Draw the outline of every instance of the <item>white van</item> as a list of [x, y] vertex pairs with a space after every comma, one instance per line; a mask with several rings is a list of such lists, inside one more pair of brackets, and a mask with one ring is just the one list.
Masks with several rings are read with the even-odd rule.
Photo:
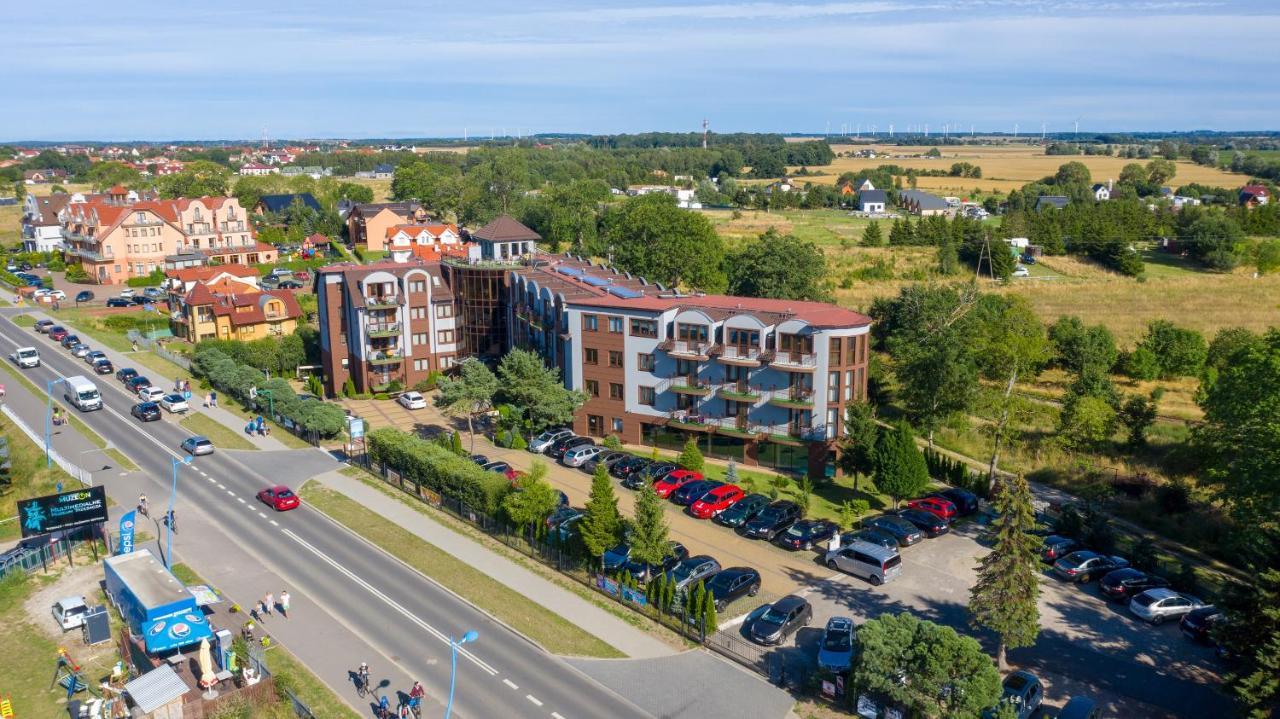
[[32, 368], [40, 366], [40, 356], [38, 350], [34, 347], [20, 347], [15, 352], [10, 355], [10, 359], [21, 368]]
[[103, 405], [100, 393], [97, 388], [90, 380], [83, 376], [74, 376], [66, 379], [64, 383], [64, 398], [82, 412], [86, 412], [101, 409]]

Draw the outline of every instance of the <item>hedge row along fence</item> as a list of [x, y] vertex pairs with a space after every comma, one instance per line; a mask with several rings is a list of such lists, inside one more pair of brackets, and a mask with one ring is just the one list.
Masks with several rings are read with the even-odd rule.
[[482, 469], [467, 458], [458, 455], [436, 443], [390, 428], [380, 428], [368, 433], [367, 440], [370, 459], [393, 469], [407, 480], [495, 517], [499, 513], [503, 497], [510, 491], [509, 482], [503, 475]]
[[[268, 407], [277, 417], [286, 419], [325, 438], [333, 437], [343, 430], [345, 423], [345, 413], [339, 406], [322, 401], [300, 399], [286, 380], [279, 378], [266, 379], [260, 370], [238, 363], [217, 348], [198, 348], [192, 366], [194, 372], [207, 380], [217, 390], [235, 397], [245, 404], [250, 404], [250, 388], [259, 389], [259, 398], [252, 402], [257, 408]], [[271, 399], [267, 400], [264, 390], [270, 394]]]

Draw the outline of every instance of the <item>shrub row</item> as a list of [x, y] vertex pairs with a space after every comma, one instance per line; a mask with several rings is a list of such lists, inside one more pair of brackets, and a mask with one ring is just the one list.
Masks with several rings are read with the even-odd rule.
[[933, 448], [924, 448], [923, 453], [930, 477], [958, 488], [969, 490], [980, 497], [986, 498], [988, 494], [988, 484], [986, 476], [970, 470], [964, 462], [942, 454]]
[[368, 433], [367, 438], [371, 459], [394, 469], [406, 479], [493, 516], [499, 512], [502, 499], [509, 490], [509, 483], [503, 475], [481, 469], [467, 458], [454, 453], [440, 445], [391, 428], [380, 428]]
[[248, 402], [251, 387], [269, 391], [271, 400], [261, 395], [255, 403], [258, 408], [269, 407], [278, 415], [288, 419], [306, 429], [318, 432], [323, 437], [333, 437], [342, 430], [345, 423], [345, 413], [339, 406], [322, 401], [300, 399], [286, 380], [279, 378], [266, 379], [261, 371], [239, 363], [218, 349], [210, 347], [198, 347], [192, 366], [194, 373], [207, 379], [214, 388]]

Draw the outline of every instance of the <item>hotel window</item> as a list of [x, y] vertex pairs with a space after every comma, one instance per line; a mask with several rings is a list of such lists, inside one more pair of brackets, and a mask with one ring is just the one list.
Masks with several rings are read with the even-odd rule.
[[593, 314], [584, 314], [582, 317], [584, 331], [588, 331], [593, 332], [598, 331], [598, 316]]
[[838, 366], [841, 362], [841, 356], [842, 342], [840, 338], [829, 338], [829, 364], [832, 366]]
[[679, 359], [676, 363], [676, 374], [683, 376], [696, 375], [698, 369], [698, 365], [697, 361]]
[[426, 281], [417, 280], [409, 283], [410, 292], [415, 292], [420, 293], [426, 291]]
[[428, 345], [428, 337], [427, 333], [416, 333], [412, 335], [412, 343], [416, 346], [424, 346]]
[[426, 307], [410, 307], [410, 319], [426, 319]]
[[623, 366], [623, 354], [621, 351], [609, 350], [609, 367], [619, 368]]
[[630, 324], [630, 335], [638, 337], [656, 338], [658, 329], [656, 320], [631, 319]]
[[453, 309], [454, 309], [452, 304], [441, 304], [436, 306], [436, 318], [441, 319], [452, 318], [454, 315]]
[[611, 431], [617, 433], [623, 432], [623, 419], [616, 417], [611, 418]]
[[853, 377], [853, 370], [846, 370], [844, 374], [844, 385], [843, 398], [846, 402], [852, 399]]
[[829, 409], [827, 415], [826, 438], [835, 438], [838, 425], [838, 411], [835, 409]]
[[654, 387], [648, 387], [642, 386], [638, 388], [638, 404], [645, 406], [654, 406], [656, 399], [656, 392]]
[[437, 339], [440, 344], [450, 344], [454, 343], [455, 339], [454, 331], [450, 329], [446, 330], [439, 330], [437, 333]]
[[585, 390], [588, 395], [592, 397], [599, 397], [599, 383], [597, 380], [587, 379], [585, 382]]
[[417, 371], [429, 371], [430, 368], [429, 363], [429, 359], [414, 359], [414, 369]]
[[677, 325], [677, 339], [689, 342], [706, 342], [708, 338], [708, 329], [706, 325], [696, 324], [686, 324], [682, 323]]
[[623, 400], [624, 396], [624, 388], [623, 384], [617, 383], [609, 383], [609, 395], [611, 400]]
[[833, 371], [828, 374], [827, 402], [835, 403], [839, 401], [839, 386], [840, 372]]
[[451, 356], [445, 356], [441, 358], [440, 363], [441, 369], [447, 369], [456, 366], [457, 360], [455, 356], [449, 355]]
[[608, 318], [609, 333], [623, 333], [623, 318], [614, 316]]
[[591, 348], [584, 348], [584, 364], [591, 365], [598, 365], [598, 350]]
[[655, 364], [655, 359], [653, 354], [649, 353], [639, 353], [637, 356], [637, 368], [641, 371], [653, 371]]

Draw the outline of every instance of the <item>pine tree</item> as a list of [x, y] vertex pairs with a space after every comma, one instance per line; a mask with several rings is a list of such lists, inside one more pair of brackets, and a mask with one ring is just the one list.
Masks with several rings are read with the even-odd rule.
[[631, 555], [635, 560], [652, 565], [658, 565], [664, 560], [670, 551], [668, 540], [668, 527], [665, 519], [662, 501], [650, 483], [645, 482], [638, 493], [634, 509], [633, 529], [630, 541], [632, 549]]
[[705, 598], [702, 613], [704, 631], [706, 635], [714, 634], [718, 629], [718, 616], [714, 594], [708, 592]]
[[1000, 638], [997, 659], [1001, 671], [1007, 670], [1006, 649], [1033, 645], [1039, 631], [1039, 617], [1037, 603], [1039, 591], [1039, 568], [1037, 539], [1031, 532], [1036, 523], [1029, 487], [1023, 476], [997, 481], [992, 502], [998, 514], [989, 529], [994, 539], [993, 549], [980, 560], [977, 580], [971, 591], [969, 609], [974, 624], [994, 631]]
[[622, 519], [617, 506], [618, 501], [605, 465], [598, 464], [593, 476], [589, 498], [585, 508], [585, 515], [579, 522], [580, 535], [587, 550], [593, 557], [600, 557], [610, 548], [616, 546], [621, 536]]
[[1228, 679], [1226, 686], [1249, 711], [1249, 719], [1267, 719], [1280, 703], [1280, 568], [1263, 570], [1249, 590], [1229, 593], [1226, 603], [1226, 620], [1214, 629], [1214, 638], [1238, 660]]
[[875, 457], [875, 482], [878, 489], [892, 497], [896, 507], [901, 499], [918, 495], [927, 488], [929, 481], [928, 471], [922, 455], [916, 446], [910, 427], [904, 422], [900, 422], [893, 428], [882, 431], [877, 442]]
[[700, 618], [707, 595], [707, 593], [704, 582], [701, 579], [685, 599], [685, 616], [691, 618]]
[[456, 429], [451, 436], [451, 448], [454, 453], [460, 456], [466, 456], [461, 437], [459, 432]]
[[884, 245], [884, 238], [878, 222], [871, 222], [866, 228], [862, 236], [862, 245], [866, 247], [880, 247]]
[[725, 472], [724, 482], [727, 484], [737, 485], [739, 481], [738, 473], [735, 462], [730, 461]]
[[679, 466], [685, 469], [696, 472], [702, 472], [704, 467], [704, 458], [700, 451], [694, 438], [690, 437], [686, 442], [681, 452], [676, 461]]

